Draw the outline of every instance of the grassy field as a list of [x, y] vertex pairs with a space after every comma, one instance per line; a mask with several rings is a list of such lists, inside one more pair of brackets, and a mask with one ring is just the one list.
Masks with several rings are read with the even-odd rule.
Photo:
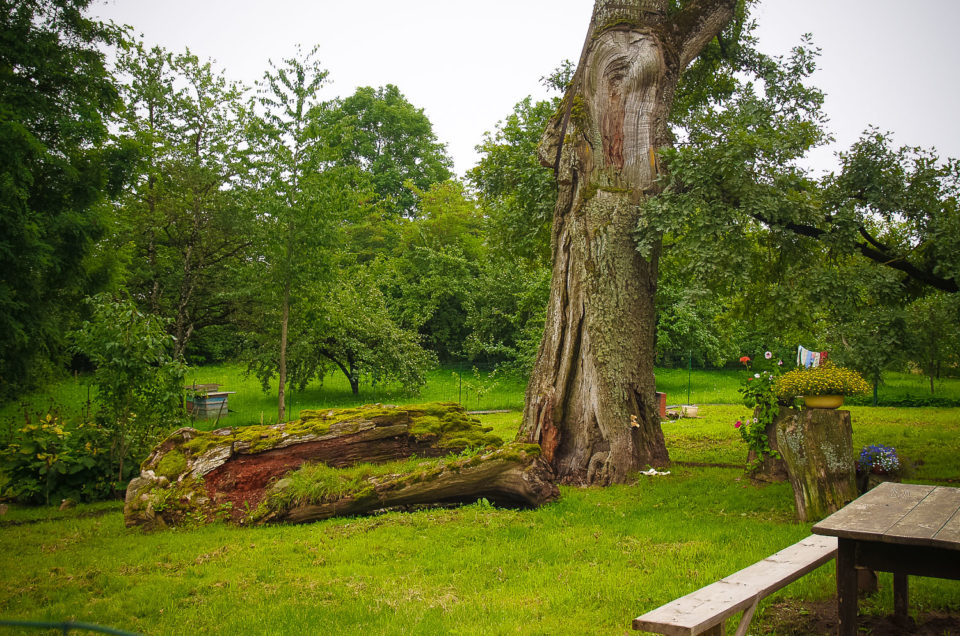
[[[0, 619], [87, 621], [150, 634], [240, 633], [529, 634], [629, 634], [632, 617], [742, 568], [808, 535], [809, 525], [794, 522], [790, 485], [757, 486], [746, 480], [742, 467], [745, 451], [732, 424], [746, 409], [729, 405], [701, 407], [702, 418], [663, 423], [673, 465], [670, 476], [640, 478], [635, 484], [606, 488], [562, 488], [562, 500], [534, 511], [499, 510], [482, 502], [462, 508], [333, 520], [303, 526], [240, 528], [220, 524], [151, 534], [124, 527], [118, 503], [99, 504], [66, 510], [12, 508], [0, 521]], [[960, 409], [894, 409], [852, 408], [856, 447], [873, 442], [894, 443], [913, 467], [913, 481], [954, 484], [960, 480]], [[789, 599], [800, 602], [825, 601], [834, 595], [832, 565], [805, 577], [763, 604], [751, 633], [770, 633], [771, 605]], [[916, 578], [910, 583], [912, 608], [960, 612], [960, 582]], [[880, 592], [860, 603], [862, 613], [886, 614], [892, 611], [891, 581], [882, 574]], [[519, 423], [519, 412], [482, 416], [502, 436], [511, 437]], [[702, 468], [693, 464], [729, 464], [733, 467]]]
[[[523, 409], [525, 378], [478, 372], [466, 364], [433, 370], [428, 375], [428, 383], [418, 395], [410, 395], [398, 386], [362, 387], [359, 396], [352, 395], [348, 381], [339, 372], [327, 378], [323, 384], [313, 382], [303, 391], [290, 391], [288, 395], [288, 417], [296, 418], [302, 409], [347, 407], [373, 403], [396, 404], [439, 401], [461, 403], [469, 410]], [[227, 421], [234, 426], [276, 422], [277, 388], [275, 382], [266, 393], [257, 379], [244, 373], [244, 368], [237, 364], [219, 364], [190, 369], [185, 383], [220, 384], [222, 390], [235, 391], [230, 397]], [[665, 392], [669, 404], [739, 404], [740, 397], [737, 391], [742, 372], [726, 370], [657, 369], [656, 374], [658, 390]], [[0, 407], [0, 435], [6, 427], [23, 422], [25, 409], [28, 413], [46, 412], [52, 406], [62, 407], [69, 416], [90, 408], [88, 400], [95, 401], [96, 395], [83, 376], [56, 383], [19, 401]], [[915, 374], [889, 373], [880, 389], [881, 405], [884, 400], [922, 399], [930, 395], [926, 379]], [[960, 379], [952, 378], [938, 382], [936, 397], [960, 401]], [[199, 420], [193, 424], [199, 428], [209, 428], [216, 425], [215, 420]]]

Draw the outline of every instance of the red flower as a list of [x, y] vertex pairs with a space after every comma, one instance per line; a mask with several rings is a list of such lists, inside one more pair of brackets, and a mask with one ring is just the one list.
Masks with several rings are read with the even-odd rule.
[[742, 356], [739, 360], [742, 364], [746, 365], [751, 361], [750, 357], [746, 356]]
[[742, 421], [738, 420], [735, 425], [735, 428], [739, 429], [742, 425]]

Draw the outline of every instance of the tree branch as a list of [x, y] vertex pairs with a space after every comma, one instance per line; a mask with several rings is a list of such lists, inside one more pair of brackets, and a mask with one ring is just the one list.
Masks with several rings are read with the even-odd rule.
[[692, 0], [671, 20], [668, 28], [672, 31], [675, 46], [679, 56], [679, 71], [685, 69], [711, 40], [718, 35], [733, 17], [737, 0]]
[[[867, 234], [865, 229], [861, 227], [860, 232], [866, 239], [857, 243], [857, 247], [862, 255], [877, 263], [902, 272], [914, 280], [949, 293], [959, 293], [960, 289], [956, 280], [939, 276], [929, 270], [921, 268], [908, 261], [901, 255], [893, 254], [886, 248]], [[752, 218], [770, 227], [778, 227], [789, 231], [795, 234], [821, 240], [829, 231], [813, 226], [800, 224], [791, 222], [787, 223], [779, 223], [773, 222], [759, 214], [751, 214]]]

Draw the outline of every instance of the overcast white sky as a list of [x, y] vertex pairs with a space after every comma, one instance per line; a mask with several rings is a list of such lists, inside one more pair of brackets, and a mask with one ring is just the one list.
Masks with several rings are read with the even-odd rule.
[[[202, 59], [212, 58], [228, 77], [252, 85], [263, 76], [269, 58], [278, 61], [292, 54], [297, 42], [308, 48], [319, 43], [319, 55], [332, 80], [323, 97], [348, 96], [359, 86], [397, 85], [411, 103], [424, 109], [462, 174], [477, 162], [474, 146], [526, 95], [545, 96], [538, 82], [564, 59], [578, 59], [594, 0], [370, 0], [355, 2], [324, 0], [95, 0], [92, 13], [98, 18], [130, 25], [149, 45], [158, 44], [176, 53], [188, 47]], [[960, 20], [960, 0], [765, 0], [755, 12], [763, 51], [784, 54], [810, 31], [823, 53], [814, 83], [827, 93], [826, 109], [838, 144], [814, 157], [813, 166], [832, 169], [832, 152], [849, 146], [869, 123], [895, 133], [896, 143], [938, 148], [942, 156], [960, 157], [960, 51], [955, 32]]]

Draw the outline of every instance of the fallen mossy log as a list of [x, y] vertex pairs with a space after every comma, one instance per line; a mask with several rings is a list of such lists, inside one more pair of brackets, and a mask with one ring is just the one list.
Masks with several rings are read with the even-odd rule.
[[[309, 463], [327, 470], [346, 469], [362, 464], [370, 467], [365, 476], [383, 476], [397, 467], [372, 470], [374, 466], [409, 458], [441, 458], [473, 449], [475, 454], [502, 446], [502, 441], [456, 404], [430, 404], [402, 407], [376, 405], [357, 408], [302, 412], [300, 420], [278, 425], [226, 428], [206, 433], [189, 428], [179, 429], [160, 443], [141, 466], [141, 476], [131, 481], [126, 492], [125, 519], [128, 526], [160, 527], [225, 518], [239, 523], [281, 520], [267, 500], [267, 491], [277, 493], [276, 483]], [[517, 464], [534, 465], [536, 458], [532, 447], [519, 450], [506, 451], [489, 461], [491, 465], [504, 464], [501, 477], [488, 476], [488, 481], [500, 483], [505, 503], [525, 489], [520, 485], [508, 488], [501, 484], [512, 479], [531, 480], [542, 471], [516, 471]], [[314, 493], [340, 492], [343, 497], [367, 501], [366, 493], [391, 491], [386, 482], [363, 486], [363, 492], [351, 492], [341, 485], [330, 491], [331, 476], [327, 474], [327, 486], [313, 485]], [[443, 500], [472, 498], [462, 485], [457, 494], [444, 495], [443, 487], [436, 491]], [[441, 477], [446, 470], [410, 466], [406, 469]], [[359, 505], [342, 505], [347, 514], [359, 514]], [[485, 490], [473, 496], [498, 499], [496, 494]], [[361, 483], [362, 470], [351, 477], [355, 486]], [[294, 499], [275, 496], [271, 501], [288, 503]], [[522, 505], [539, 505], [533, 498]]]
[[[255, 520], [261, 522], [305, 523], [334, 517], [363, 514], [383, 509], [430, 504], [469, 503], [485, 498], [497, 505], [515, 507], [536, 507], [559, 497], [559, 490], [552, 480], [552, 471], [540, 457], [540, 450], [538, 445], [512, 444], [506, 447], [471, 456], [455, 456], [429, 461], [416, 460], [383, 468], [400, 469], [388, 474], [368, 473], [355, 477], [350, 470], [340, 471], [319, 465], [308, 465], [277, 482], [270, 488]], [[348, 484], [346, 488], [328, 488], [332, 481], [335, 485]]]

